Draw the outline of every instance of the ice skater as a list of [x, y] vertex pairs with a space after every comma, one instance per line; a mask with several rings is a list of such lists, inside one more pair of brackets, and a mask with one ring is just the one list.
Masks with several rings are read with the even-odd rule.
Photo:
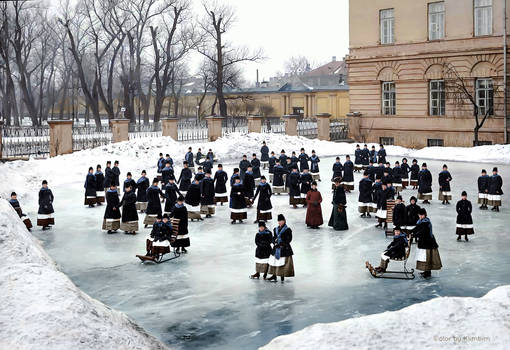
[[413, 186], [412, 189], [415, 190], [417, 189], [420, 169], [418, 163], [416, 159], [413, 159], [412, 164], [410, 168], [410, 186]]
[[145, 228], [154, 223], [158, 214], [162, 214], [161, 204], [160, 199], [165, 197], [162, 192], [158, 185], [159, 183], [158, 179], [154, 178], [151, 186], [147, 190], [147, 202], [148, 200], [146, 213], [144, 221]]
[[338, 176], [335, 180], [335, 188], [333, 194], [333, 198], [332, 202], [333, 206], [332, 212], [329, 221], [328, 226], [333, 227], [334, 230], [348, 230], [348, 225], [346, 211], [346, 200], [345, 191], [341, 183], [342, 179]]
[[186, 207], [184, 204], [184, 198], [182, 195], [177, 198], [177, 202], [175, 203], [175, 207], [170, 216], [174, 218], [179, 220], [177, 236], [175, 241], [172, 246], [175, 247], [177, 252], [188, 253], [186, 248], [190, 247], [190, 241], [188, 227], [188, 215]]
[[487, 174], [486, 170], [482, 168], [481, 174], [482, 175], [478, 177], [477, 183], [478, 189], [478, 204], [480, 204], [480, 209], [483, 210], [487, 210], [488, 208], [487, 203], [488, 205], [488, 195], [490, 178]]
[[54, 196], [52, 192], [48, 187], [48, 182], [45, 180], [42, 181], [42, 186], [39, 192], [39, 202], [38, 200], [39, 205], [37, 221], [37, 226], [41, 226], [43, 231], [51, 228], [51, 226], [55, 224], [54, 217], [54, 210], [53, 208]]
[[102, 229], [107, 231], [108, 234], [111, 234], [117, 231], [120, 227], [121, 212], [120, 209], [120, 202], [117, 189], [115, 185], [112, 182], [109, 189], [106, 192], [106, 206], [103, 221]]
[[103, 173], [101, 170], [101, 165], [98, 164], [96, 167], [96, 171], [94, 174], [96, 181], [96, 200], [97, 206], [101, 206], [105, 201], [105, 195], [104, 180], [105, 178]]
[[450, 173], [446, 164], [443, 165], [443, 169], [439, 174], [438, 178], [439, 186], [439, 200], [442, 201], [443, 206], [444, 204], [450, 204], [450, 200], [452, 199], [450, 183], [451, 183], [452, 177]]
[[262, 167], [262, 169], [266, 169], [268, 167], [269, 159], [269, 149], [265, 141], [263, 141], [261, 149], [260, 148], [261, 156], [260, 160]]
[[122, 212], [120, 228], [122, 230], [127, 234], [136, 234], [139, 228], [138, 223], [138, 215], [136, 207], [136, 194], [132, 188], [131, 183], [125, 187], [123, 197], [118, 207], [122, 207]]
[[312, 154], [310, 158], [310, 172], [312, 176], [313, 180], [318, 181], [320, 182], [321, 180], [320, 176], [319, 165], [318, 165], [320, 161], [319, 157], [316, 154], [315, 150], [312, 150]]
[[200, 213], [207, 218], [211, 218], [215, 213], [215, 206], [216, 208], [215, 199], [215, 188], [214, 181], [211, 177], [211, 170], [206, 171], [204, 179], [200, 183], [201, 205]]
[[293, 262], [293, 251], [291, 246], [292, 238], [292, 232], [291, 228], [287, 226], [285, 218], [283, 214], [278, 214], [278, 226], [273, 229], [273, 247], [271, 255], [269, 259], [269, 269], [268, 273], [272, 275], [266, 280], [273, 282], [277, 282], [277, 276], [280, 276], [282, 282], [284, 282], [285, 277], [295, 277]]
[[346, 192], [349, 193], [354, 190], [354, 165], [350, 159], [350, 155], [347, 155], [343, 167], [343, 173], [342, 184]]
[[231, 189], [230, 198], [231, 224], [235, 224], [238, 220], [241, 224], [242, 222], [247, 219], [247, 213], [245, 195], [245, 191], [241, 182], [241, 178], [237, 176], [234, 180], [235, 182]]
[[93, 167], [89, 167], [88, 173], [87, 173], [84, 186], [85, 190], [85, 196], [84, 205], [88, 205], [89, 208], [93, 208], [97, 201], [96, 193], [97, 189], [96, 178], [94, 174], [94, 170]]
[[430, 172], [427, 168], [427, 163], [422, 163], [422, 169], [419, 173], [418, 178], [418, 199], [423, 200], [423, 204], [430, 204], [430, 200], [432, 200], [432, 177]]
[[137, 180], [136, 185], [137, 196], [136, 200], [136, 209], [143, 213], [146, 211], [147, 207], [147, 190], [150, 186], [150, 182], [148, 178], [146, 176], [146, 171], [142, 170], [140, 178]]
[[457, 218], [456, 221], [456, 227], [457, 241], [460, 241], [463, 235], [465, 237], [465, 241], [468, 241], [468, 235], [474, 234], [472, 215], [472, 206], [471, 202], [467, 198], [467, 192], [463, 191], [461, 194], [461, 200], [458, 201], [456, 205]]
[[193, 171], [189, 165], [188, 161], [184, 161], [183, 163], [183, 167], [180, 174], [177, 184], [179, 185], [179, 190], [184, 196], [186, 193], [191, 183], [191, 179], [193, 178], [194, 169], [193, 167]]
[[228, 202], [228, 195], [226, 185], [228, 181], [228, 177], [227, 173], [223, 169], [222, 164], [218, 164], [218, 169], [215, 173], [214, 177], [214, 181], [215, 203], [221, 203], [221, 205]]
[[257, 209], [257, 217], [254, 223], [259, 222], [257, 221], [262, 221], [266, 222], [272, 220], [272, 207], [271, 199], [272, 193], [271, 186], [267, 182], [265, 176], [262, 176], [260, 182], [257, 187], [252, 203], [258, 198]]
[[490, 178], [489, 184], [488, 199], [488, 205], [493, 206], [492, 211], [499, 212], [499, 208], [502, 203], [502, 197], [503, 193], [502, 188], [503, 183], [502, 178], [498, 173], [498, 168], [494, 166], [493, 170], [493, 174]]
[[320, 193], [317, 188], [317, 182], [313, 181], [311, 187], [311, 189], [307, 192], [306, 197], [306, 203], [307, 209], [305, 222], [308, 227], [314, 229], [319, 229], [320, 226], [323, 225], [323, 218], [321, 205], [322, 201], [322, 197]]
[[431, 220], [427, 216], [427, 212], [423, 207], [418, 211], [419, 219], [414, 230], [412, 230], [412, 236], [417, 239], [417, 246], [418, 250], [416, 254], [416, 269], [423, 271], [421, 274], [424, 278], [431, 278], [431, 270], [441, 270], [442, 265], [438, 249], [439, 247], [436, 241], [433, 232]]
[[362, 178], [359, 183], [358, 211], [361, 213], [360, 217], [362, 218], [371, 217], [372, 194], [372, 187], [373, 185], [371, 181], [368, 176], [368, 171], [365, 171]]
[[255, 267], [256, 273], [250, 276], [251, 279], [259, 279], [261, 274], [263, 274], [263, 279], [266, 280], [269, 267], [269, 259], [271, 255], [272, 249], [273, 237], [271, 231], [268, 230], [264, 221], [259, 221], [258, 226], [258, 230], [255, 236], [255, 242], [256, 246], [255, 255]]

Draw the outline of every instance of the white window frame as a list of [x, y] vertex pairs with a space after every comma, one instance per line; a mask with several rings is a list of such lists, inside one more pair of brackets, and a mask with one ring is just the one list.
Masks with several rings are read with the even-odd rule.
[[493, 34], [493, 0], [474, 0], [474, 36], [485, 36]]
[[393, 8], [387, 9], [380, 10], [379, 14], [380, 24], [380, 42], [382, 45], [393, 44], [394, 42], [394, 9]]
[[478, 108], [478, 115], [483, 116], [487, 113], [487, 108], [489, 108], [490, 116], [494, 113], [493, 109], [494, 105], [494, 87], [492, 78], [477, 78], [475, 82], [476, 101]]
[[[444, 116], [445, 114], [446, 99], [445, 82], [444, 80], [429, 80], [429, 116]], [[434, 98], [434, 93], [438, 94]]]
[[445, 35], [445, 10], [444, 1], [439, 2], [428, 3], [428, 30], [429, 40], [439, 40], [444, 39]]
[[384, 115], [396, 115], [396, 89], [395, 82], [391, 81], [392, 82], [382, 82], [381, 87], [381, 113]]

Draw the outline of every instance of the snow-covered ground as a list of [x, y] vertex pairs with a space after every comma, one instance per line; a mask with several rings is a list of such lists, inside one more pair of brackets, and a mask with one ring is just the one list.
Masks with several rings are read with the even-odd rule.
[[87, 295], [74, 285], [68, 277], [57, 269], [54, 262], [26, 229], [11, 206], [4, 200], [0, 200], [0, 207], [0, 281], [0, 349], [50, 349], [55, 350], [84, 349], [169, 349], [133, 322], [124, 314], [114, 310]]
[[413, 305], [398, 311], [388, 312], [350, 319], [335, 323], [314, 325], [292, 334], [275, 338], [268, 345], [261, 348], [263, 350], [348, 349], [430, 349], [508, 349], [510, 338], [509, 322], [510, 318], [510, 286], [502, 286], [491, 291], [481, 298], [444, 297]]
[[[243, 154], [258, 151], [263, 139], [276, 154], [283, 148], [290, 154], [304, 146], [309, 154], [313, 148], [322, 159], [320, 165], [324, 181], [318, 186], [325, 200], [322, 207], [325, 223], [329, 217], [331, 208], [330, 176], [333, 156], [353, 153], [355, 145], [268, 134], [234, 134], [213, 143], [184, 144], [165, 138], [138, 139], [44, 160], [17, 161], [0, 165], [4, 181], [0, 182], [0, 197], [5, 198], [14, 190], [19, 193], [21, 205], [35, 223], [37, 207], [37, 194], [42, 178], [47, 179], [55, 195], [56, 225], [51, 231], [34, 230], [33, 235], [40, 239], [45, 249], [77, 286], [93, 297], [122, 312], [167, 344], [181, 349], [249, 349], [266, 344], [274, 337], [294, 332], [319, 322], [332, 322], [401, 308], [440, 296], [461, 296], [480, 297], [495, 287], [510, 283], [508, 275], [510, 237], [507, 231], [509, 211], [505, 201], [500, 213], [474, 211], [476, 233], [469, 243], [455, 242], [455, 206], [440, 206], [437, 201], [437, 175], [445, 159], [465, 162], [448, 162], [453, 178], [452, 189], [455, 202], [462, 190], [468, 191], [471, 201], [476, 202], [476, 179], [481, 169], [499, 165], [505, 184], [503, 190], [509, 194], [510, 147], [497, 145], [472, 148], [434, 148], [415, 150], [386, 146], [391, 163], [403, 156], [427, 161], [434, 177], [434, 202], [427, 208], [434, 224], [444, 268], [430, 280], [396, 281], [372, 279], [364, 267], [365, 259], [377, 264], [381, 252], [388, 243], [382, 232], [373, 228], [374, 220], [362, 220], [357, 213], [357, 191], [347, 196], [350, 231], [336, 232], [324, 226], [318, 231], [304, 228], [305, 209], [289, 209], [287, 196], [273, 197], [274, 215], [284, 213], [294, 231], [296, 277], [282, 285], [249, 280], [247, 276], [253, 272], [254, 209], [249, 211], [249, 224], [231, 226], [228, 222], [228, 207], [218, 207], [216, 216], [203, 222], [190, 224], [191, 246], [190, 253], [174, 261], [155, 266], [141, 265], [134, 255], [143, 252], [146, 230], [137, 236], [107, 235], [99, 229], [104, 208], [83, 208], [83, 183], [88, 166], [119, 160], [123, 179], [128, 170], [137, 178], [142, 169], [146, 169], [150, 177], [154, 176], [158, 152], [170, 153], [177, 164], [177, 174], [188, 146], [201, 147], [204, 154], [211, 147], [230, 175]], [[406, 200], [417, 192], [409, 190], [403, 193]], [[360, 176], [356, 174], [356, 189]]]

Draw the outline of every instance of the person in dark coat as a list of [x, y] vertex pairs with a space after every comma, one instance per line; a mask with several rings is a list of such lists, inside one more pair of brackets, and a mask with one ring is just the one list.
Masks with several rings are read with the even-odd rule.
[[280, 153], [280, 155], [278, 159], [281, 166], [286, 170], [288, 170], [287, 167], [287, 159], [288, 157], [286, 155], [285, 150], [282, 149]]
[[370, 209], [372, 213], [377, 213], [377, 204], [379, 191], [381, 190], [382, 186], [382, 182], [380, 177], [376, 177], [375, 181], [373, 182], [372, 189], [372, 203]]
[[299, 160], [299, 167], [301, 172], [305, 171], [303, 170], [305, 169], [309, 169], [309, 165], [308, 164], [309, 160], [309, 156], [305, 153], [305, 149], [303, 148], [301, 148], [300, 154], [298, 158]]
[[366, 170], [370, 162], [370, 152], [366, 144], [364, 144], [364, 148], [361, 151], [361, 159], [362, 169], [365, 170]]
[[118, 207], [122, 207], [122, 218], [120, 228], [122, 230], [127, 234], [136, 234], [139, 228], [138, 225], [138, 214], [136, 208], [136, 195], [130, 184], [124, 190], [124, 195]]
[[211, 170], [213, 165], [214, 164], [215, 158], [213, 151], [211, 150], [213, 149], [209, 149], [206, 155], [206, 159], [208, 159], [211, 163]]
[[103, 205], [101, 204], [105, 202], [105, 196], [104, 179], [105, 179], [104, 175], [101, 170], [101, 165], [98, 164], [96, 167], [96, 171], [94, 175], [96, 179], [96, 200], [97, 206]]
[[272, 183], [273, 181], [274, 171], [274, 167], [276, 164], [277, 159], [274, 152], [271, 152], [271, 155], [268, 162], [269, 166], [269, 171], [268, 169], [269, 175], [269, 182]]
[[413, 186], [413, 190], [417, 189], [419, 176], [420, 169], [416, 159], [413, 159], [412, 164], [410, 168], [410, 174], [411, 172], [410, 181], [410, 186]]
[[253, 175], [255, 181], [255, 185], [257, 185], [260, 180], [261, 175], [260, 168], [260, 162], [255, 153], [253, 153], [252, 157], [251, 164]]
[[363, 167], [362, 164], [362, 151], [359, 144], [357, 144], [355, 150], [354, 154], [355, 158], [354, 165], [354, 171], [359, 172], [361, 171]]
[[392, 175], [392, 183], [396, 193], [398, 193], [402, 192], [403, 186], [403, 170], [398, 161], [396, 161], [394, 167], [391, 171]]
[[245, 190], [241, 182], [240, 176], [234, 179], [235, 183], [231, 187], [230, 199], [231, 219], [231, 224], [235, 224], [237, 220], [238, 221], [243, 224], [243, 220], [247, 219], [247, 213], [245, 195]]
[[204, 179], [200, 182], [201, 204], [201, 214], [206, 215], [206, 218], [211, 218], [215, 213], [215, 206], [216, 208], [215, 199], [215, 188], [214, 181], [211, 176], [211, 172], [210, 170], [205, 173]]
[[289, 204], [293, 206], [293, 208], [297, 208], [298, 203], [299, 204], [303, 204], [305, 203], [304, 198], [301, 197], [300, 184], [300, 175], [298, 171], [297, 167], [293, 167], [291, 172], [288, 176], [289, 186]]
[[131, 187], [131, 192], [132, 190], [133, 194], [136, 188], [136, 183], [132, 177], [132, 176], [131, 172], [128, 172], [126, 176], [128, 177], [124, 180], [123, 187], [123, 192], [126, 192], [126, 189], [128, 186]]
[[317, 181], [321, 181], [320, 176], [319, 164], [320, 160], [318, 156], [316, 155], [315, 150], [312, 150], [312, 154], [310, 158], [310, 172], [312, 176], [313, 180]]
[[375, 182], [376, 173], [375, 170], [374, 164], [371, 160], [366, 170], [367, 174], [368, 174], [368, 178], [373, 182]]
[[108, 234], [115, 233], [120, 227], [120, 217], [121, 219], [120, 202], [118, 192], [115, 185], [111, 184], [110, 188], [106, 192], [106, 205], [102, 229], [107, 231]]
[[195, 177], [188, 190], [185, 197], [185, 202], [188, 214], [188, 218], [192, 221], [194, 220], [198, 220], [202, 221], [200, 206], [201, 206], [201, 200], [200, 181]]
[[286, 169], [281, 165], [279, 160], [278, 159], [274, 168], [273, 189], [274, 193], [280, 195], [278, 194], [284, 193], [286, 192], [284, 178], [284, 176], [288, 173]]
[[371, 218], [370, 211], [371, 213], [372, 195], [372, 189], [373, 183], [369, 178], [367, 169], [363, 174], [363, 178], [360, 180], [359, 185], [358, 209], [359, 213], [361, 213], [360, 217], [364, 218], [367, 217]]
[[164, 166], [164, 162], [165, 158], [164, 159], [163, 152], [162, 154], [160, 151], [159, 156], [157, 163], [157, 173], [160, 174]]
[[332, 167], [333, 175], [331, 179], [332, 184], [332, 188], [334, 191], [335, 186], [335, 182], [334, 182], [336, 178], [342, 178], [343, 174], [343, 165], [340, 160], [340, 156], [339, 158], [337, 155], [336, 160]]
[[450, 204], [449, 202], [452, 198], [450, 183], [452, 179], [452, 177], [450, 173], [446, 164], [443, 165], [443, 169], [439, 174], [438, 178], [439, 186], [439, 200], [441, 200], [443, 205], [446, 204]]
[[430, 172], [427, 168], [427, 164], [423, 162], [422, 169], [418, 175], [418, 199], [423, 200], [423, 204], [430, 204], [429, 200], [432, 200], [432, 176]]
[[292, 151], [292, 154], [290, 158], [290, 163], [291, 167], [295, 167], [298, 168], [299, 159], [296, 155], [296, 152], [294, 151]]
[[147, 189], [148, 189], [150, 185], [150, 181], [149, 180], [146, 176], [146, 171], [142, 169], [141, 176], [137, 181], [136, 184], [137, 197], [136, 200], [136, 207], [138, 211], [139, 209], [141, 213], [144, 213], [147, 207]]
[[146, 190], [147, 196], [147, 200], [148, 200], [145, 218], [144, 223], [145, 227], [153, 224], [156, 220], [157, 215], [162, 213], [160, 198], [165, 198], [161, 190], [158, 186], [159, 182], [157, 178], [154, 178], [151, 186]]
[[12, 192], [11, 195], [9, 202], [25, 225], [28, 231], [31, 231], [32, 226], [33, 227], [31, 222], [27, 215], [23, 213], [19, 202], [17, 199], [17, 194], [14, 192]]
[[392, 218], [392, 222], [394, 227], [399, 227], [401, 228], [406, 226], [407, 224], [407, 217], [406, 206], [402, 201], [402, 196], [398, 195], [396, 199], [394, 208], [393, 209]]
[[189, 169], [193, 174], [194, 172], [194, 156], [192, 151], [192, 147], [190, 147], [189, 146], [188, 151], [185, 155], [184, 160], [185, 163], [187, 163]]
[[408, 246], [408, 240], [405, 234], [401, 230], [401, 228], [397, 226], [394, 230], [394, 237], [392, 242], [388, 245], [386, 249], [381, 255], [381, 261], [379, 266], [375, 268], [375, 272], [380, 273], [386, 271], [390, 259], [395, 259], [397, 260], [404, 259], [406, 254], [406, 249]]
[[487, 204], [488, 202], [488, 195], [490, 178], [487, 174], [486, 170], [482, 168], [481, 176], [479, 176], [477, 181], [478, 189], [478, 204], [481, 204], [480, 209], [485, 210], [489, 209], [488, 208]]
[[230, 178], [230, 186], [232, 187], [235, 183], [235, 178], [240, 178], [240, 173], [239, 175], [240, 171], [239, 168], [234, 168], [233, 171], [233, 173], [231, 177]]
[[407, 160], [408, 159], [404, 158], [403, 157], [401, 166], [402, 182], [402, 189], [406, 189], [407, 186], [409, 186], [409, 174], [411, 170]]
[[213, 165], [213, 161], [208, 157], [206, 157], [206, 158], [202, 164], [202, 169], [203, 167], [204, 174], [209, 171], [210, 172], [212, 172]]
[[377, 202], [377, 209], [376, 216], [378, 219], [378, 223], [375, 227], [379, 228], [383, 226], [383, 229], [387, 229], [387, 200], [390, 199], [391, 192], [388, 187], [389, 183], [385, 183], [383, 182], [380, 188], [376, 194]]
[[200, 181], [198, 182], [202, 181], [205, 176], [205, 172], [204, 174], [202, 166], [199, 166], [197, 169], [197, 171], [195, 175], [195, 178], [193, 179]]
[[185, 195], [191, 183], [191, 179], [193, 178], [193, 173], [189, 166], [189, 163], [185, 160], [183, 164], [183, 169], [182, 169], [178, 180], [177, 183], [179, 186], [179, 191]]
[[255, 195], [253, 198], [252, 203], [258, 198], [257, 209], [257, 220], [254, 222], [261, 221], [268, 221], [272, 219], [272, 206], [271, 199], [272, 193], [271, 186], [267, 182], [265, 176], [262, 176], [256, 190]]
[[177, 252], [187, 253], [186, 247], [190, 247], [190, 242], [188, 228], [188, 213], [185, 205], [184, 204], [184, 196], [179, 196], [175, 205], [175, 207], [170, 216], [179, 220], [177, 237], [172, 246], [177, 248], [176, 251]]
[[174, 174], [174, 170], [171, 165], [170, 162], [166, 161], [165, 166], [162, 170], [162, 178], [161, 182], [162, 186], [164, 186], [169, 182], [170, 178], [175, 178]]
[[85, 196], [84, 205], [88, 205], [89, 209], [93, 207], [97, 200], [96, 195], [96, 190], [97, 186], [95, 174], [94, 176], [93, 171], [94, 173], [93, 167], [89, 167], [84, 186], [85, 190]]
[[346, 160], [343, 166], [343, 173], [342, 184], [346, 192], [349, 193], [354, 190], [354, 165], [350, 159], [350, 155], [346, 155]]
[[[306, 195], [311, 188], [311, 185], [313, 181], [313, 179], [308, 169], [304, 169], [302, 174], [300, 174], [301, 192], [302, 197], [306, 197]], [[306, 206], [306, 201], [304, 205]]]
[[321, 207], [322, 199], [321, 193], [317, 189], [317, 183], [313, 180], [311, 188], [307, 193], [306, 198], [307, 209], [305, 222], [307, 226], [313, 229], [318, 229], [323, 223], [323, 218], [322, 211]]
[[164, 213], [167, 214], [171, 214], [172, 210], [174, 210], [175, 204], [177, 200], [178, 196], [182, 195], [177, 186], [174, 178], [170, 178], [169, 182], [163, 187], [165, 200]]
[[52, 191], [48, 188], [48, 184], [46, 180], [42, 180], [42, 186], [39, 192], [38, 199], [39, 197], [38, 203], [39, 205], [37, 222], [37, 226], [41, 226], [43, 230], [49, 229], [54, 223], [54, 218], [53, 214], [54, 212], [53, 205], [54, 197]]
[[328, 226], [333, 227], [334, 230], [347, 230], [348, 228], [347, 218], [346, 211], [346, 200], [345, 191], [341, 183], [342, 179], [339, 177], [335, 179], [335, 188], [333, 194], [333, 199], [332, 201], [333, 207]]
[[293, 252], [291, 245], [292, 239], [292, 230], [287, 226], [285, 217], [280, 213], [278, 216], [278, 226], [273, 229], [273, 247], [270, 259], [269, 260], [269, 269], [268, 273], [272, 275], [267, 281], [276, 282], [277, 280], [277, 276], [280, 276], [282, 283], [286, 277], [294, 277]]
[[409, 233], [416, 227], [416, 224], [419, 219], [419, 215], [418, 214], [420, 209], [421, 209], [419, 205], [417, 205], [417, 201], [416, 197], [412, 196], [409, 202], [410, 204], [406, 206], [406, 232]]
[[377, 152], [374, 145], [373, 147], [372, 145], [370, 152], [369, 151], [370, 155], [370, 160], [375, 164], [379, 163], [378, 162], [377, 156]]
[[251, 165], [249, 165], [246, 172], [245, 173], [244, 181], [243, 182], [243, 186], [245, 193], [245, 197], [246, 203], [248, 207], [251, 207], [251, 202], [253, 198], [255, 187], [255, 181]]
[[427, 216], [427, 212], [423, 207], [419, 211], [419, 219], [414, 230], [412, 230], [412, 236], [417, 239], [417, 246], [418, 250], [416, 254], [416, 269], [423, 271], [421, 275], [426, 278], [431, 277], [431, 270], [441, 270], [442, 265], [438, 249], [438, 245], [433, 234], [432, 225], [431, 221]]
[[501, 197], [503, 194], [502, 187], [503, 183], [502, 178], [498, 173], [498, 168], [494, 166], [493, 170], [493, 174], [490, 178], [489, 184], [488, 199], [488, 204], [494, 207], [490, 210], [499, 212], [499, 208], [502, 202]]
[[262, 167], [265, 169], [268, 167], [269, 161], [269, 149], [264, 140], [263, 143], [263, 144], [260, 150], [261, 154], [261, 159], [260, 159]]
[[380, 144], [380, 148], [378, 152], [377, 153], [378, 158], [378, 162], [381, 163], [385, 164], [386, 162], [386, 152], [384, 148], [384, 145]]
[[467, 192], [463, 191], [461, 195], [461, 200], [458, 201], [456, 205], [457, 218], [456, 221], [456, 234], [458, 235], [457, 240], [460, 241], [463, 234], [465, 237], [465, 241], [468, 241], [468, 235], [474, 234], [472, 215], [472, 206], [471, 202], [467, 198]]
[[251, 164], [247, 159], [247, 156], [243, 154], [242, 159], [239, 164], [240, 174], [241, 180], [244, 184], [244, 176], [248, 168]]
[[113, 181], [114, 175], [111, 166], [111, 161], [107, 161], [105, 171], [104, 180], [103, 187], [104, 185], [104, 190], [105, 192], [110, 189], [111, 185], [115, 182]]
[[[379, 164], [374, 168], [376, 178], [378, 177], [382, 180], [384, 176], [384, 172], [385, 168], [384, 164], [381, 162], [377, 163]], [[389, 171], [388, 174], [389, 176]]]
[[203, 158], [203, 155], [201, 151], [201, 148], [198, 148], [198, 152], [197, 150], [195, 161], [196, 165], [202, 165], [201, 159]]
[[214, 177], [214, 181], [215, 203], [220, 203], [222, 204], [228, 202], [228, 195], [226, 185], [228, 181], [228, 177], [227, 173], [223, 169], [222, 164], [218, 164], [218, 169], [215, 173]]
[[113, 178], [112, 180], [116, 187], [120, 195], [120, 190], [119, 185], [120, 187], [120, 182], [119, 178], [121, 173], [119, 167], [119, 161], [115, 161], [114, 164], [113, 169], [112, 167]]
[[251, 279], [259, 279], [261, 272], [263, 275], [263, 279], [266, 279], [269, 268], [269, 259], [271, 255], [272, 249], [273, 237], [271, 231], [268, 230], [264, 221], [259, 221], [258, 226], [258, 230], [255, 236], [256, 251], [255, 252], [255, 267], [256, 273], [250, 276]]

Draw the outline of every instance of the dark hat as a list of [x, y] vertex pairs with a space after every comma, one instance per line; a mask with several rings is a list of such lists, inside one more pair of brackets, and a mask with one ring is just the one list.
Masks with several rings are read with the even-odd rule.
[[461, 196], [467, 196], [467, 192], [466, 191], [462, 191]]
[[418, 210], [418, 214], [421, 215], [425, 215], [426, 217], [427, 213], [427, 212], [425, 208], [421, 208]]
[[157, 214], [157, 219], [162, 219], [162, 214], [158, 213], [160, 214]]
[[221, 164], [222, 163], [218, 164], [218, 166], [216, 167], [221, 168], [224, 166]]
[[358, 143], [356, 146], [356, 147], [360, 147]]
[[256, 153], [253, 153], [252, 156], [256, 156]]
[[407, 158], [404, 157], [402, 160], [403, 161], [407, 161]]
[[370, 174], [366, 171], [364, 171], [363, 176], [367, 176]]
[[247, 157], [245, 153], [242, 157], [245, 158]]
[[266, 225], [264, 221], [259, 221], [258, 223], [258, 227], [264, 227], [265, 229]]
[[427, 164], [426, 163], [422, 163], [422, 167], [427, 167]]
[[163, 156], [163, 152], [162, 154], [160, 151], [159, 156]]
[[170, 157], [170, 155], [168, 154], [166, 154], [166, 157]]
[[400, 226], [397, 226], [393, 229], [395, 230], [399, 230], [400, 231], [401, 230]]
[[487, 173], [485, 169], [482, 169], [481, 173], [482, 172], [483, 173]]
[[151, 182], [155, 183], [158, 183], [159, 181], [157, 177], [152, 179], [154, 180]]
[[141, 174], [142, 172], [142, 174], [146, 174], [146, 170], [142, 170]]
[[199, 165], [198, 170], [202, 170], [203, 168], [204, 167], [200, 166]]
[[237, 172], [239, 172], [239, 168], [235, 168], [233, 169], [234, 173]]
[[340, 160], [340, 156], [339, 158], [337, 155], [336, 160]]
[[119, 162], [120, 161], [116, 160], [115, 159], [114, 164], [119, 164]]
[[128, 171], [127, 176], [132, 176], [131, 172], [129, 172]]
[[264, 141], [261, 143], [266, 144], [266, 142]]
[[381, 176], [379, 175], [377, 175], [376, 178], [376, 180], [381, 180]]
[[211, 174], [211, 170], [208, 170], [204, 173], [208, 174]]
[[94, 170], [93, 167], [89, 167], [89, 171], [92, 170]]
[[169, 219], [169, 218], [168, 214], [164, 214], [163, 217], [164, 220], [165, 218], [168, 219]]
[[283, 214], [278, 214], [277, 219], [277, 221], [286, 221], [286, 220]]
[[186, 160], [185, 162], [184, 160], [183, 165], [188, 165], [189, 164]]
[[101, 168], [101, 165], [99, 163], [96, 167], [97, 169]]
[[417, 199], [415, 196], [411, 196], [410, 199], [410, 201], [413, 201], [413, 199], [416, 203]]
[[417, 159], [413, 159], [412, 161], [413, 163], [416, 162], [417, 164]]
[[285, 150], [282, 149], [280, 153], [285, 153]]
[[43, 186], [44, 184], [48, 184], [49, 183], [45, 180], [42, 181]]
[[350, 159], [350, 155], [346, 155], [346, 159]]
[[449, 167], [445, 164], [443, 164], [443, 168], [447, 168]]
[[315, 153], [315, 150], [312, 150], [312, 153]]
[[313, 185], [317, 186], [317, 182], [315, 181], [313, 181], [311, 185]]
[[112, 163], [110, 162], [112, 161], [107, 161], [106, 163], [107, 165]]
[[16, 192], [12, 192], [11, 195], [12, 196], [16, 196], [17, 195]]
[[177, 199], [177, 201], [184, 201], [184, 198], [181, 194]]
[[399, 196], [398, 194], [397, 199], [402, 200], [402, 196], [400, 194]]
[[266, 180], [266, 177], [262, 175], [260, 179], [262, 180]]
[[496, 168], [495, 166], [492, 171], [495, 172], [499, 171], [498, 170], [497, 166]]

